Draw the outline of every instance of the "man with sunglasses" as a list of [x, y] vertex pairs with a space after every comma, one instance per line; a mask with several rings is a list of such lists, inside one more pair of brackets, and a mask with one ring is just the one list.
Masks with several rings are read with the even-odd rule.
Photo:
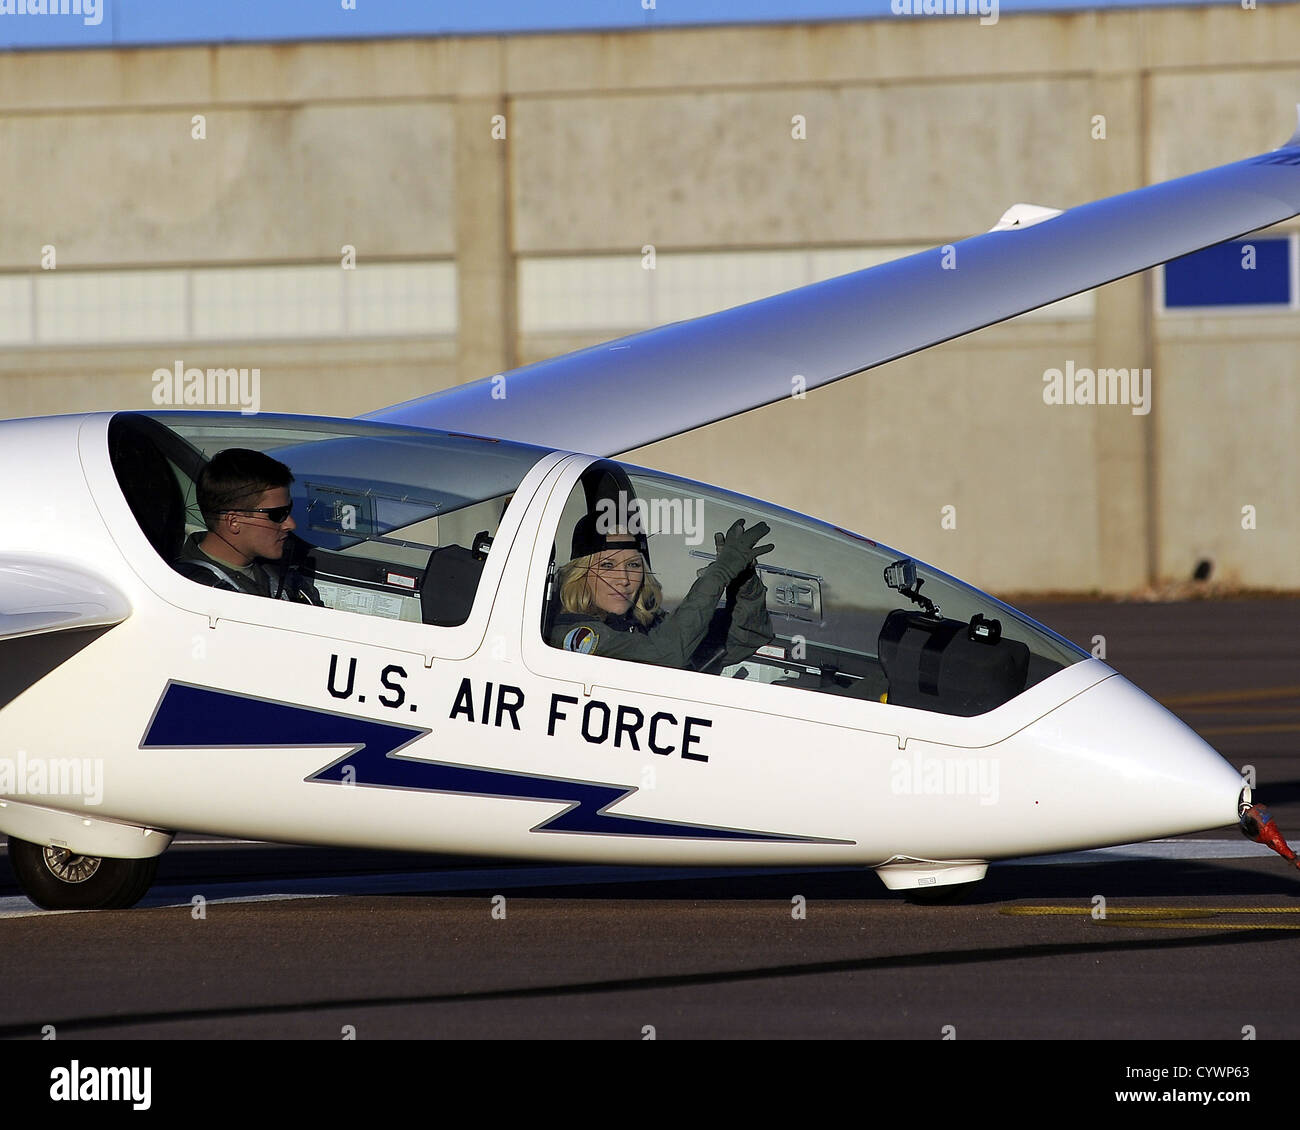
[[262, 596], [319, 604], [309, 586], [277, 564], [284, 558], [290, 534], [296, 527], [288, 488], [294, 477], [286, 465], [255, 450], [232, 448], [216, 453], [196, 479], [197, 501], [207, 527], [206, 531], [189, 535], [173, 567], [196, 583]]

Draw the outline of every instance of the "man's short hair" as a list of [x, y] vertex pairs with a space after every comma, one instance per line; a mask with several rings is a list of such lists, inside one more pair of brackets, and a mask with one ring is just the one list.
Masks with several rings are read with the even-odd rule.
[[222, 511], [252, 508], [265, 491], [288, 486], [295, 480], [288, 466], [261, 452], [249, 449], [231, 448], [217, 453], [201, 470], [196, 481], [196, 494], [198, 505], [208, 529], [214, 529]]

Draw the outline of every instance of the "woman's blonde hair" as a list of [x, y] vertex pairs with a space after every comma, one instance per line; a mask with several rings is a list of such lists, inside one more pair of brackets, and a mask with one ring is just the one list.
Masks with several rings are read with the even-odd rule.
[[[559, 569], [558, 580], [561, 605], [565, 612], [603, 619], [607, 614], [596, 606], [587, 583], [587, 576], [600, 554], [592, 554], [573, 559]], [[662, 586], [647, 569], [630, 611], [642, 626], [650, 626], [658, 615], [662, 606]]]

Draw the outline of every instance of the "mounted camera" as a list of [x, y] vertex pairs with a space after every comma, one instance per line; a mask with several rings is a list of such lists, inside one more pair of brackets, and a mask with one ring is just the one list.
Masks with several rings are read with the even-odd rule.
[[894, 562], [885, 567], [883, 574], [885, 582], [889, 588], [896, 590], [920, 606], [926, 615], [936, 617], [941, 615], [939, 606], [918, 591], [924, 583], [924, 579], [918, 579], [915, 562], [908, 557]]

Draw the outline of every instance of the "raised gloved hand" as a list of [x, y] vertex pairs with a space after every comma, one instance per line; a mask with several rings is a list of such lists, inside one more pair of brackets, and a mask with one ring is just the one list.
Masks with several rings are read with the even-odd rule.
[[759, 541], [770, 533], [770, 527], [762, 520], [746, 530], [744, 519], [738, 519], [729, 529], [725, 535], [715, 533], [716, 561], [725, 574], [728, 584], [752, 569], [757, 558], [775, 548], [774, 542], [758, 546]]

